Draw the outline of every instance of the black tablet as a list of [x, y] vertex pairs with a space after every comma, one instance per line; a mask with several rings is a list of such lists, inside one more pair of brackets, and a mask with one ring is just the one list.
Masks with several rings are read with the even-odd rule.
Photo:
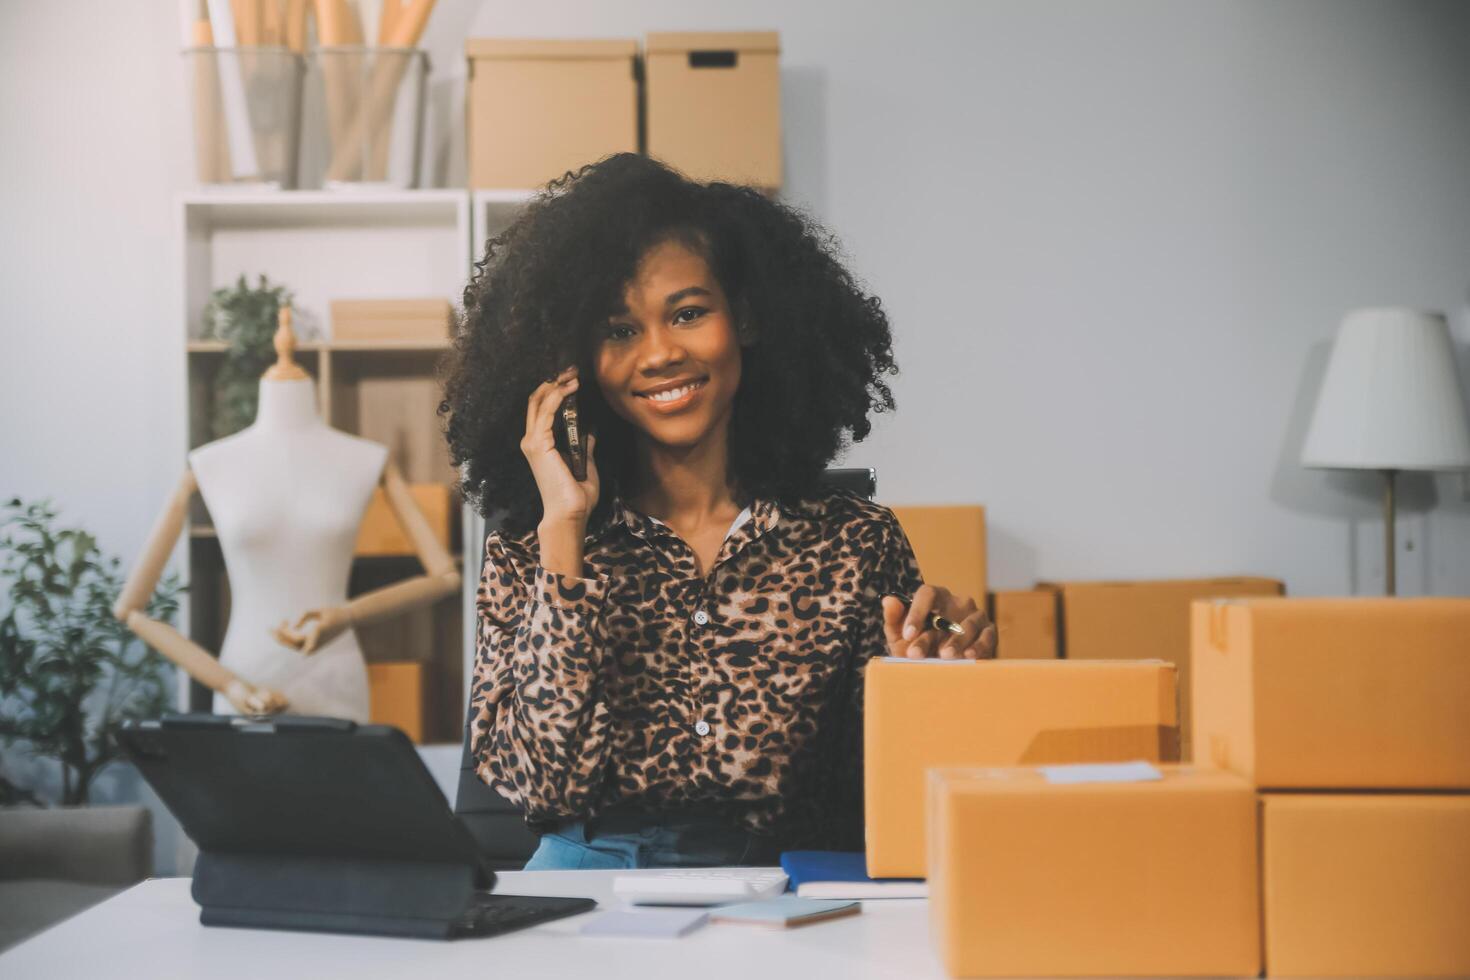
[[120, 745], [199, 848], [192, 890], [206, 924], [443, 937], [492, 934], [591, 909], [593, 900], [488, 895], [495, 873], [484, 867], [472, 836], [453, 812], [408, 738], [396, 728], [323, 718], [284, 715], [266, 719], [213, 715], [181, 715], [125, 725], [118, 735]]

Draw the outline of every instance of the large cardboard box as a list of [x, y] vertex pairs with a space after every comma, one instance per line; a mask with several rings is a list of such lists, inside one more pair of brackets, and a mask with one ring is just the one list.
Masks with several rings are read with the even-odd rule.
[[1175, 668], [1160, 662], [1113, 662], [918, 660], [877, 658], [866, 666], [864, 753], [867, 868], [874, 877], [921, 877], [925, 875], [925, 771], [933, 767], [1098, 762], [1139, 759], [1157, 762], [1178, 760]]
[[[410, 556], [417, 553], [389, 504], [385, 491], [381, 487], [373, 493], [359, 530], [354, 553], [360, 557]], [[438, 541], [447, 548], [452, 549], [458, 522], [457, 498], [453, 488], [442, 484], [411, 484], [408, 490]]]
[[609, 154], [638, 151], [638, 88], [635, 40], [553, 40], [485, 38], [466, 41], [469, 77], [466, 108], [470, 187], [477, 188], [533, 189]]
[[1188, 693], [1191, 689], [1190, 634], [1190, 602], [1203, 598], [1243, 596], [1280, 596], [1285, 588], [1279, 580], [1255, 577], [1223, 577], [1215, 578], [1142, 581], [1044, 582], [1037, 587], [1055, 590], [1061, 595], [1060, 630], [1061, 657], [1074, 660], [1144, 658], [1165, 660], [1178, 666], [1182, 702], [1181, 731], [1183, 760], [1193, 759], [1193, 721]]
[[978, 505], [936, 506], [892, 506], [893, 511], [912, 547], [925, 581], [948, 589], [956, 595], [974, 599], [978, 608], [983, 608], [987, 593], [985, 509]]
[[1263, 789], [1470, 789], [1470, 598], [1246, 599], [1195, 604], [1193, 614], [1197, 762], [1237, 771]]
[[412, 661], [372, 662], [368, 666], [370, 705], [370, 720], [375, 724], [391, 725], [400, 729], [416, 744], [424, 740], [425, 702], [424, 664]]
[[1303, 794], [1262, 794], [1262, 809], [1265, 960], [1269, 976], [1470, 976], [1470, 794], [1425, 795], [1392, 793], [1367, 795]]
[[1058, 783], [1034, 769], [936, 770], [930, 774], [930, 913], [939, 954], [952, 977], [1256, 976], [1260, 970], [1256, 800], [1248, 782], [1230, 773], [1165, 765], [1158, 781]]
[[1052, 590], [1036, 589], [992, 592], [988, 598], [988, 613], [998, 632], [997, 656], [1001, 659], [1055, 659], [1058, 655], [1057, 617], [1058, 595]]
[[671, 165], [698, 181], [723, 180], [752, 185], [771, 192], [782, 184], [779, 54], [778, 32], [732, 32], [680, 33], [648, 33], [645, 42], [647, 133], [647, 154]]

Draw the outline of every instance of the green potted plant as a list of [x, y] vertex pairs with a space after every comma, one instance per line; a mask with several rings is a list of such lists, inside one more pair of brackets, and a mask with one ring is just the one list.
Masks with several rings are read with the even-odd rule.
[[[61, 805], [86, 804], [94, 777], [120, 754], [112, 733], [124, 720], [157, 717], [169, 708], [169, 685], [165, 662], [112, 615], [112, 606], [124, 583], [119, 558], [104, 554], [87, 530], [57, 527], [57, 512], [50, 503], [11, 499], [0, 510], [0, 745], [22, 744], [34, 755], [55, 760], [62, 769]], [[163, 622], [172, 622], [179, 608], [180, 582], [170, 573], [151, 597], [146, 614]], [[0, 802], [40, 802], [34, 794], [0, 777]]]
[[228, 345], [223, 364], [215, 377], [211, 418], [213, 437], [217, 439], [241, 430], [253, 422], [257, 410], [258, 384], [261, 376], [274, 360], [273, 337], [277, 329], [277, 318], [280, 305], [291, 303], [292, 295], [283, 285], [271, 285], [262, 273], [256, 286], [251, 287], [243, 273], [233, 286], [214, 290], [203, 312], [204, 339], [224, 340]]

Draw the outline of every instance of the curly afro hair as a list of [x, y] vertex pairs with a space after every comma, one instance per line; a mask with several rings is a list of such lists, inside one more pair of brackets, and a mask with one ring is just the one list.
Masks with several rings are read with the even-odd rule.
[[[463, 296], [465, 317], [445, 366], [445, 396], [439, 407], [454, 464], [462, 467], [464, 492], [486, 516], [499, 510], [505, 530], [527, 532], [541, 519], [540, 494], [520, 449], [528, 399], [534, 388], [574, 361], [590, 379], [595, 330], [619, 309], [645, 251], [668, 240], [678, 241], [704, 258], [723, 290], [742, 338], [742, 376], [732, 412], [731, 473], [739, 493], [796, 502], [816, 493], [823, 470], [849, 440], [858, 442], [870, 432], [869, 413], [895, 407], [884, 376], [895, 372], [889, 323], [878, 297], [866, 295], [838, 259], [839, 244], [805, 213], [738, 184], [695, 182], [649, 157], [621, 152], [549, 182], [504, 233], [489, 241]], [[597, 434], [596, 462], [603, 486], [593, 526], [606, 516], [611, 498], [633, 492], [634, 463], [632, 426], [608, 408], [594, 384], [581, 385], [579, 409], [586, 427]]]

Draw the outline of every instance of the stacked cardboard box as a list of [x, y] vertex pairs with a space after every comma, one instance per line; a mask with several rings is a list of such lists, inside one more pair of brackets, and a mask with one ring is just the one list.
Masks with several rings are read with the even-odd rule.
[[1165, 663], [1132, 661], [1116, 662], [901, 660], [881, 658], [868, 663], [865, 682], [865, 812], [868, 873], [876, 877], [923, 877], [926, 873], [925, 779], [928, 768], [1098, 762], [1142, 759], [1156, 762], [1178, 760], [1175, 668]]
[[932, 506], [922, 505], [895, 505], [892, 509], [910, 543], [925, 581], [944, 586], [957, 596], [974, 599], [978, 606], [985, 602], [987, 591], [987, 561], [985, 508], [977, 505]]
[[[375, 489], [360, 525], [354, 554], [364, 557], [404, 556], [417, 555], [417, 549], [402, 527], [383, 489]], [[459, 510], [456, 493], [452, 487], [441, 484], [411, 484], [409, 491], [428, 526], [440, 544], [447, 548], [453, 548], [457, 538]]]
[[1470, 976], [1470, 668], [1470, 599], [1256, 599], [1194, 603], [1192, 614], [1197, 762], [1230, 770], [1250, 780], [1260, 795], [1265, 966], [1270, 976]]
[[[1246, 596], [1281, 596], [1285, 585], [1276, 579], [1242, 576], [1148, 581], [1042, 582], [1037, 587], [1054, 591], [1059, 595], [1059, 656], [1073, 660], [1146, 658], [1164, 660], [1178, 667], [1180, 691], [1190, 692], [1190, 604], [1197, 599]], [[1192, 760], [1193, 728], [1189, 698], [1185, 696], [1181, 716], [1182, 759]]]
[[370, 702], [370, 719], [372, 723], [389, 725], [399, 728], [416, 744], [423, 742], [425, 733], [425, 664], [413, 661], [374, 662], [368, 665]]
[[477, 38], [466, 41], [468, 68], [466, 107], [470, 186], [474, 188], [533, 188], [610, 154], [639, 151], [639, 90], [636, 39], [585, 40], [502, 38]]
[[929, 771], [930, 909], [937, 949], [950, 974], [957, 977], [1254, 976], [1260, 971], [1259, 904], [1256, 876], [1257, 820], [1250, 783], [1234, 774], [1182, 766], [1128, 766]]
[[996, 656], [1001, 659], [1054, 659], [1058, 657], [1058, 594], [1049, 589], [993, 591], [987, 597], [987, 612], [998, 633]]
[[454, 316], [450, 301], [434, 298], [430, 299], [404, 299], [332, 300], [330, 304], [332, 339], [338, 343], [364, 342], [369, 343], [415, 343], [426, 344], [448, 341]]

